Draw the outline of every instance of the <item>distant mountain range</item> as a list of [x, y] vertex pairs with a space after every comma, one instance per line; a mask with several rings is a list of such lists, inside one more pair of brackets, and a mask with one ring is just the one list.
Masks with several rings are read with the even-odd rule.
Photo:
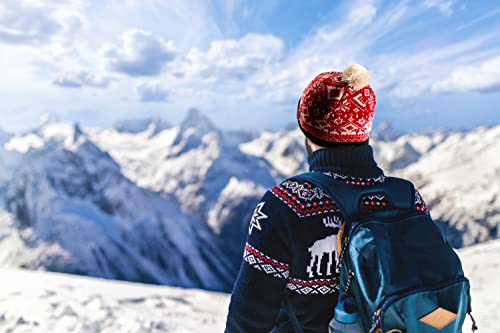
[[[102, 129], [81, 128], [77, 125], [56, 121], [48, 121], [32, 131], [15, 136], [0, 133], [0, 265], [53, 270], [101, 277], [229, 291], [236, 273], [248, 228], [249, 215], [265, 190], [288, 176], [307, 169], [302, 133], [294, 129], [274, 132], [264, 131], [224, 131], [217, 128], [199, 110], [191, 109], [183, 123], [175, 127], [160, 119], [124, 121], [112, 128]], [[409, 178], [416, 184], [430, 207], [433, 218], [441, 223], [453, 245], [460, 247], [498, 237], [500, 221], [500, 126], [465, 132], [436, 131], [427, 133], [401, 134], [385, 124], [374, 131], [371, 141], [378, 161], [388, 174]]]

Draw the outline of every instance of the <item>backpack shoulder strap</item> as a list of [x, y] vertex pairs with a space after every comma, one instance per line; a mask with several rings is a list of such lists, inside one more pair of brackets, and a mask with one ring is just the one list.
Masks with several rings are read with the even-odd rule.
[[353, 216], [358, 210], [358, 203], [359, 199], [358, 195], [352, 186], [351, 186], [335, 179], [320, 172], [308, 172], [293, 177], [290, 179], [299, 180], [303, 180], [313, 184], [322, 189], [333, 199], [344, 216]]
[[386, 177], [384, 182], [380, 186], [383, 191], [388, 194], [391, 199], [394, 208], [399, 209], [415, 209], [415, 199], [416, 191], [414, 185], [409, 181], [401, 178], [393, 177]]
[[415, 190], [412, 183], [403, 179], [392, 177], [386, 177], [383, 183], [372, 185], [365, 187], [356, 187], [344, 183], [320, 172], [308, 172], [289, 178], [289, 180], [303, 180], [313, 184], [323, 189], [328, 195], [334, 199], [341, 212], [349, 219], [359, 213], [359, 203], [361, 198], [366, 195], [383, 192], [387, 194], [391, 200], [392, 208], [399, 209], [410, 209], [414, 208], [415, 198]]

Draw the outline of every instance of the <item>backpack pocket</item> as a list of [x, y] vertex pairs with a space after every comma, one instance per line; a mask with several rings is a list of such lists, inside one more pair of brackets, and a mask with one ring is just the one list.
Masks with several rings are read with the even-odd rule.
[[469, 281], [463, 276], [455, 279], [434, 285], [414, 289], [398, 293], [385, 298], [376, 311], [372, 321], [371, 332], [384, 333], [430, 333], [434, 332], [445, 333], [455, 333], [461, 331], [469, 305]]

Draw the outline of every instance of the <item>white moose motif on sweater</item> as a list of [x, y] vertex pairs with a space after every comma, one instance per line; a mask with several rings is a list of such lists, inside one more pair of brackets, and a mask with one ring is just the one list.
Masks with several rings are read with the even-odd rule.
[[308, 249], [311, 257], [310, 263], [306, 270], [310, 278], [314, 277], [313, 269], [316, 261], [316, 273], [318, 276], [322, 276], [321, 269], [321, 265], [323, 257], [326, 254], [329, 258], [327, 266], [327, 275], [332, 275], [332, 265], [334, 265], [334, 258], [333, 256], [335, 252], [335, 265], [338, 259], [337, 248], [337, 235], [335, 234], [326, 237], [326, 238], [318, 240]]

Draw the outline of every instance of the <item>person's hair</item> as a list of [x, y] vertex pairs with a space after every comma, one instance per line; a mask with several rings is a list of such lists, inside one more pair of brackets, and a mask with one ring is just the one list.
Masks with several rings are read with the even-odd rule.
[[310, 143], [311, 143], [309, 139], [306, 136], [305, 138], [305, 146], [307, 154], [308, 155], [309, 155], [314, 151]]
[[[362, 142], [345, 142], [347, 143], [341, 142], [330, 142], [329, 141], [328, 146], [324, 146], [316, 144], [316, 143], [306, 136], [305, 139], [305, 147], [308, 155], [315, 151], [319, 149], [325, 149], [333, 147], [344, 146], [358, 146], [365, 145], [369, 144], [369, 139], [366, 140]], [[312, 144], [318, 147], [318, 149], [314, 149], [311, 144]]]

